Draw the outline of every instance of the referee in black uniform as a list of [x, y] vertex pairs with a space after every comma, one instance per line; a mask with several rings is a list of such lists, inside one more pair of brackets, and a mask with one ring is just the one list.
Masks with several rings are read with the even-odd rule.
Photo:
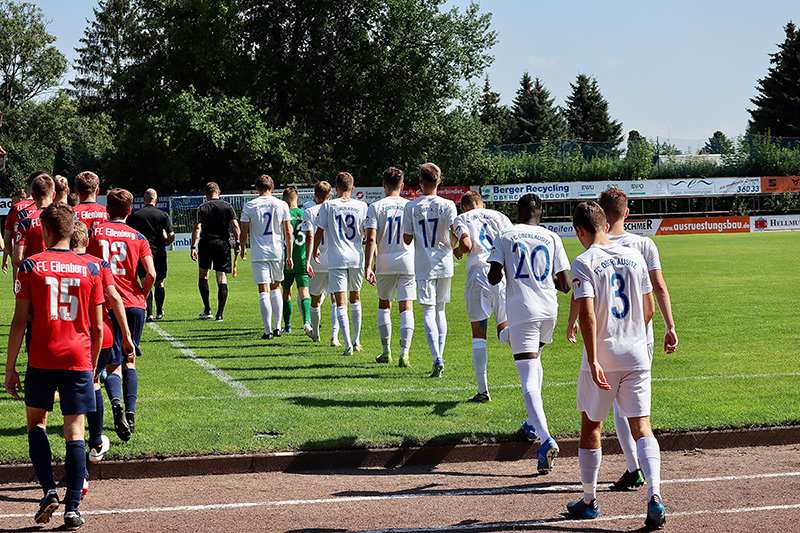
[[205, 187], [206, 202], [198, 207], [196, 222], [193, 229], [191, 243], [191, 258], [199, 263], [199, 280], [198, 284], [205, 310], [199, 315], [199, 319], [209, 319], [213, 317], [209, 301], [209, 287], [208, 280], [210, 268], [215, 271], [218, 288], [218, 307], [215, 319], [222, 322], [228, 293], [227, 282], [227, 274], [232, 272], [231, 247], [229, 227], [233, 234], [234, 247], [238, 253], [240, 234], [240, 230], [234, 209], [229, 203], [220, 199], [220, 188], [216, 182], [208, 182]]
[[[167, 254], [166, 247], [173, 243], [175, 236], [169, 214], [157, 208], [157, 192], [151, 188], [144, 192], [144, 206], [129, 216], [127, 220], [128, 225], [142, 234], [148, 240], [153, 257], [156, 273], [156, 277], [154, 285], [154, 290], [149, 293], [146, 302], [146, 322], [153, 322], [153, 300], [155, 295], [156, 312], [155, 318], [161, 320], [164, 315], [163, 305], [165, 298], [164, 282], [167, 276]], [[140, 277], [144, 277], [144, 270], [140, 268], [139, 272]]]

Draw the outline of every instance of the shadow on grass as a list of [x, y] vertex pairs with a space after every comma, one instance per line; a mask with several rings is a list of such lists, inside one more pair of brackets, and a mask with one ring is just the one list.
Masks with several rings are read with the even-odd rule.
[[298, 406], [304, 407], [327, 408], [333, 407], [356, 408], [377, 408], [377, 409], [389, 407], [416, 408], [433, 407], [432, 414], [439, 416], [445, 416], [448, 412], [463, 402], [453, 401], [427, 401], [415, 400], [393, 401], [371, 400], [367, 401], [353, 400], [337, 400], [321, 398], [299, 397], [294, 397], [283, 400]]
[[[304, 380], [311, 379], [307, 376], [287, 375], [272, 375], [268, 376], [248, 377], [237, 377], [236, 381], [246, 382], [271, 381]], [[355, 375], [351, 374], [345, 375], [335, 374], [337, 375], [315, 375], [312, 379], [321, 380], [335, 380], [348, 379], [352, 380], [363, 379], [380, 379], [386, 376], [379, 374], [373, 374]], [[259, 371], [270, 370], [266, 368], [254, 368], [250, 369], [230, 369], [225, 372], [232, 372], [240, 370]]]
[[[8, 437], [27, 436], [27, 429], [24, 425], [19, 427], [12, 427], [0, 428], [0, 436], [10, 436]], [[20, 418], [24, 423], [24, 413], [20, 414]], [[51, 432], [54, 430], [50, 430]]]

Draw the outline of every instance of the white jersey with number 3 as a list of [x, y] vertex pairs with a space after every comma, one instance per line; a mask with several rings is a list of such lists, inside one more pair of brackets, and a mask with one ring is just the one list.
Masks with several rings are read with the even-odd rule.
[[544, 227], [525, 224], [517, 224], [503, 231], [496, 240], [488, 261], [502, 264], [505, 270], [506, 284], [506, 305], [509, 325], [514, 326], [522, 323], [556, 318], [558, 313], [557, 291], [553, 277], [557, 274], [569, 269], [569, 262], [560, 237]]
[[413, 246], [405, 244], [403, 238], [403, 218], [405, 205], [409, 203], [407, 199], [397, 196], [391, 196], [382, 199], [368, 206], [365, 228], [377, 230], [376, 237], [377, 247], [376, 274], [414, 274], [414, 250]]
[[249, 229], [252, 261], [283, 261], [285, 251], [283, 222], [289, 221], [291, 217], [287, 203], [272, 196], [260, 196], [246, 203], [242, 212], [241, 221], [250, 223]]
[[323, 203], [319, 212], [317, 227], [323, 229], [327, 243], [328, 265], [329, 270], [352, 268], [363, 268], [364, 254], [362, 243], [364, 236], [364, 225], [367, 209], [367, 204], [359, 200], [338, 198]]
[[[602, 245], [594, 244], [571, 263], [573, 298], [593, 298], [597, 327], [596, 341], [598, 361], [605, 371], [650, 370], [651, 364], [647, 343], [643, 304], [643, 296], [652, 292], [647, 266], [643, 256], [637, 250], [618, 244]], [[585, 348], [581, 370], [588, 370]]]
[[455, 235], [459, 240], [465, 233], [469, 236], [472, 246], [465, 266], [468, 278], [475, 268], [483, 268], [488, 266], [488, 259], [495, 241], [501, 232], [512, 225], [507, 216], [496, 211], [483, 208], [477, 208], [463, 213], [456, 218], [454, 224]]
[[403, 221], [405, 234], [414, 236], [415, 256], [415, 276], [417, 280], [434, 279], [453, 277], [454, 267], [452, 248], [450, 240], [450, 230], [457, 215], [456, 205], [453, 201], [436, 196], [424, 195], [406, 204]]

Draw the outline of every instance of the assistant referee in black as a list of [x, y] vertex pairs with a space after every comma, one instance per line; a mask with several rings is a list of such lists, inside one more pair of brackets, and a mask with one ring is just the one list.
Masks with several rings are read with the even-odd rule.
[[[144, 191], [144, 206], [129, 216], [127, 220], [128, 225], [142, 234], [148, 240], [153, 257], [156, 273], [156, 277], [154, 285], [154, 290], [149, 293], [146, 302], [146, 322], [153, 322], [153, 301], [155, 298], [156, 310], [155, 318], [161, 320], [164, 316], [163, 306], [165, 299], [165, 291], [164, 282], [167, 276], [167, 254], [166, 247], [173, 243], [175, 235], [169, 214], [157, 208], [157, 192], [151, 188]], [[140, 277], [144, 277], [144, 270], [140, 268]]]
[[235, 248], [238, 253], [240, 234], [240, 230], [235, 211], [229, 203], [220, 199], [220, 188], [216, 182], [208, 182], [205, 187], [206, 202], [198, 206], [196, 222], [193, 229], [191, 243], [191, 259], [199, 263], [199, 280], [198, 285], [204, 306], [204, 311], [199, 315], [199, 319], [209, 319], [213, 317], [209, 301], [209, 287], [208, 280], [210, 268], [215, 271], [218, 288], [218, 307], [215, 317], [217, 321], [223, 321], [223, 314], [228, 294], [227, 275], [232, 272], [231, 245], [229, 228], [233, 235]]

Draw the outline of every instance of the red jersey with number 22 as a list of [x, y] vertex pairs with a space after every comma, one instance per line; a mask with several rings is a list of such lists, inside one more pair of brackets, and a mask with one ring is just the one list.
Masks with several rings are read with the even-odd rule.
[[110, 265], [116, 287], [122, 299], [125, 308], [136, 308], [145, 309], [145, 297], [137, 276], [137, 268], [142, 261], [144, 257], [152, 255], [147, 239], [140, 233], [121, 222], [115, 221], [110, 221], [98, 225], [90, 230], [87, 252], [92, 255], [103, 258]]
[[32, 317], [32, 338], [29, 348], [29, 366], [40, 369], [56, 369], [86, 371], [93, 371], [91, 344], [91, 313], [95, 305], [102, 305], [104, 299], [100, 273], [96, 266], [88, 263], [70, 250], [49, 249], [28, 259], [21, 264], [14, 287], [17, 299], [30, 300]]

